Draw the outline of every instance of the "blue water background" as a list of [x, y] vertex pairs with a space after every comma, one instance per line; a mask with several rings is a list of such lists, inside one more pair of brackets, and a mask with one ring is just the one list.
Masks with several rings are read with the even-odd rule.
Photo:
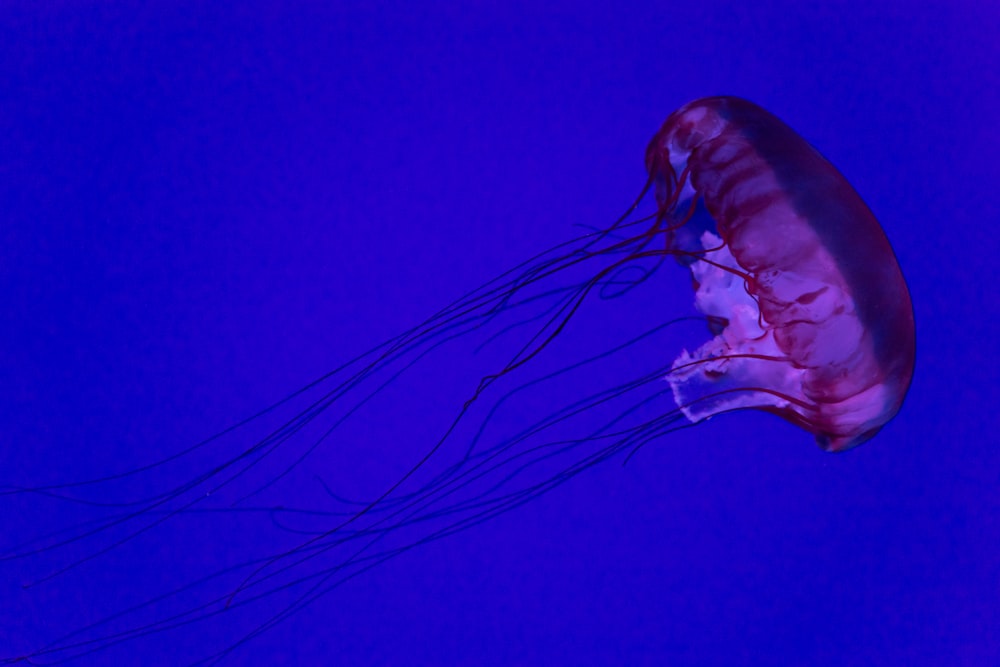
[[[821, 452], [806, 433], [767, 414], [732, 414], [651, 442], [625, 466], [612, 460], [489, 522], [406, 553], [343, 585], [230, 655], [228, 664], [983, 665], [1000, 663], [1000, 441], [998, 437], [998, 203], [1000, 11], [973, 2], [779, 3], [343, 3], [292, 9], [267, 1], [223, 7], [197, 3], [11, 3], [0, 13], [0, 484], [28, 486], [130, 470], [181, 449], [266, 406], [371, 345], [414, 325], [460, 295], [546, 247], [617, 219], [644, 184], [643, 149], [669, 111], [712, 93], [744, 96], [777, 114], [823, 152], [855, 186], [883, 224], [911, 288], [918, 332], [917, 373], [903, 410], [874, 441], [840, 456]], [[102, 537], [0, 564], [0, 655], [12, 656], [252, 551], [265, 554], [296, 542], [266, 515], [177, 516], [104, 555]], [[321, 484], [370, 492], [405, 473], [470, 393], [467, 349], [437, 359], [383, 401], [371, 421], [337, 442], [344, 459], [310, 459], [301, 486], [282, 489], [287, 506], [330, 507]], [[113, 647], [72, 664], [184, 664], [217, 651], [256, 627], [251, 620], [224, 617]], [[35, 495], [0, 497], [0, 545], [9, 548], [81, 517], [79, 504]], [[661, 295], [619, 315], [656, 322], [691, 313], [690, 280], [679, 267], [663, 266]], [[611, 346], [616, 301], [589, 303], [567, 342]], [[511, 420], [539, 418], [565, 404], [555, 392], [528, 403]], [[200, 474], [212, 457], [181, 461], [175, 480]], [[648, 358], [650, 369], [670, 363], [682, 345], [666, 346]], [[164, 479], [139, 475], [124, 492], [140, 494]], [[92, 554], [91, 559], [41, 584], [26, 585]], [[609, 381], [597, 371], [581, 380], [599, 390]], [[682, 335], [696, 346], [708, 333], [691, 327]], [[574, 352], [554, 348], [551, 364], [567, 363]], [[101, 501], [101, 485], [82, 494]]]

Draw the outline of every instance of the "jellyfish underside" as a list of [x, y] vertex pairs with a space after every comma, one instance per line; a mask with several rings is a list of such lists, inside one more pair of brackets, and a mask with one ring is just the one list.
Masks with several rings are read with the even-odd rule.
[[[414, 548], [454, 534], [520, 506], [602, 462], [617, 457], [625, 461], [650, 442], [719, 414], [751, 408], [771, 411], [812, 431], [826, 449], [844, 449], [869, 437], [894, 413], [879, 382], [849, 396], [825, 395], [815, 385], [826, 369], [789, 354], [788, 327], [807, 320], [821, 330], [826, 315], [851, 313], [855, 304], [848, 285], [806, 273], [781, 275], [746, 264], [758, 244], [739, 236], [715, 208], [711, 194], [688, 159], [695, 151], [687, 146], [688, 155], [651, 162], [649, 183], [623, 217], [609, 227], [588, 232], [544, 252], [461, 297], [419, 325], [371, 349], [251, 417], [187, 449], [144, 466], [98, 479], [5, 489], [2, 496], [81, 504], [81, 517], [57, 530], [6, 550], [4, 560], [51, 559], [33, 586], [66, 576], [113, 550], [133, 545], [160, 524], [210, 509], [260, 513], [273, 540], [255, 553], [232, 560], [198, 580], [165, 587], [159, 594], [131, 602], [99, 621], [11, 657], [39, 664], [69, 660], [133, 644], [198, 623], [221, 623], [242, 613], [252, 621], [221, 639], [218, 652], [198, 658], [200, 664], [214, 664], [350, 580]], [[414, 449], [400, 473], [377, 489], [352, 498], [316, 467], [333, 445], [349, 440], [344, 431], [367, 414], [381, 418], [379, 403], [442, 354], [469, 359], [468, 375], [451, 418], [440, 425], [438, 435]], [[677, 289], [676, 272], [659, 271], [669, 258], [688, 268], [695, 286], [695, 305], [702, 316], [665, 317], [657, 308], [657, 290]], [[281, 502], [282, 490], [304, 483], [321, 488], [320, 507], [299, 508]], [[592, 350], [573, 332], [592, 326], [612, 328], [614, 342]], [[504, 413], [527, 413], [542, 400], [551, 407], [504, 430]], [[617, 371], [603, 387], [586, 384], [596, 367]], [[707, 327], [711, 338], [689, 353], [679, 336], [704, 336]], [[662, 129], [650, 147], [674, 146], [675, 136]], [[181, 465], [189, 457], [199, 457], [201, 473], [193, 476]], [[609, 308], [621, 313], [632, 302], [636, 317], [608, 319]], [[656, 183], [658, 189], [652, 212], [646, 192]], [[851, 355], [843, 350], [830, 353], [834, 364]], [[673, 125], [683, 127], [688, 117], [678, 112]], [[768, 313], [781, 313], [785, 320], [772, 323]], [[122, 498], [117, 485], [134, 483]], [[778, 303], [783, 289], [795, 298]], [[822, 351], [812, 350], [810, 360], [823, 359]], [[96, 508], [87, 494], [102, 498]]]
[[[711, 325], [715, 336], [693, 351], [683, 350], [674, 362], [667, 379], [672, 389], [676, 405], [691, 422], [701, 422], [720, 414], [745, 409], [769, 411], [808, 428], [810, 415], [816, 412], [817, 398], [807, 393], [807, 369], [797, 364], [778, 343], [775, 330], [762, 312], [757, 299], [747, 290], [747, 269], [741, 266], [715, 228], [713, 223], [707, 224], [695, 244], [683, 250], [695, 290], [695, 305]], [[808, 277], [793, 277], [799, 288], [794, 307], [805, 312], [796, 316], [821, 325], [830, 312], [843, 313], [852, 309], [851, 299], [839, 286]], [[855, 446], [876, 435], [884, 401], [880, 387], [873, 387], [863, 396], [851, 399], [852, 408], [868, 426], [857, 428], [852, 420], [850, 433], [837, 438], [835, 447], [830, 433], [816, 432], [818, 444], [825, 449], [839, 451]], [[839, 339], [849, 345], [857, 346], [862, 334], [858, 325]], [[778, 278], [781, 270], [775, 270], [767, 278]], [[702, 217], [711, 220], [706, 212]]]

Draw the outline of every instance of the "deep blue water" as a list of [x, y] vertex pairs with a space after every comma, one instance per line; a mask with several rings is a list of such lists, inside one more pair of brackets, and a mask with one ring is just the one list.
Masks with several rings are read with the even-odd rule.
[[[645, 145], [670, 111], [705, 94], [740, 95], [779, 115], [836, 164], [875, 212], [891, 240], [913, 296], [918, 342], [916, 378], [901, 412], [873, 441], [844, 454], [826, 454], [802, 431], [766, 413], [736, 413], [653, 439], [623, 467], [624, 452], [489, 520], [402, 553], [346, 581], [251, 641], [236, 643], [322, 582], [321, 588], [355, 572], [348, 568], [249, 603], [258, 587], [239, 588], [254, 567], [210, 581], [76, 637], [80, 641], [170, 618], [217, 596], [236, 593], [225, 613], [120, 643], [70, 664], [187, 664], [232, 647], [227, 664], [328, 664], [985, 665], [1000, 662], [1000, 480], [997, 290], [1000, 77], [996, 68], [1000, 12], [966, 3], [833, 3], [821, 10], [798, 3], [473, 3], [405, 3], [338, 9], [279, 10], [276, 2], [222, 9], [187, 3], [4, 7], [0, 15], [0, 486], [25, 488], [135, 472], [88, 486], [0, 496], [1, 549], [28, 555], [0, 563], [0, 657], [15, 656], [225, 567], [286, 552], [335, 527], [350, 507], [333, 498], [377, 499], [436, 443], [484, 375], [501, 368], [533, 325], [505, 328], [543, 312], [556, 295], [442, 344], [364, 405], [287, 476], [279, 476], [337, 417], [392, 375], [352, 391], [222, 490], [230, 468], [181, 497], [98, 531], [154, 497], [229, 461], [291, 415], [280, 410], [166, 465], [140, 470], [252, 415], [354, 356], [412, 327], [465, 293], [546, 248], [614, 222], [643, 188]], [[709, 336], [703, 326], [681, 321], [615, 356], [539, 384], [527, 383], [692, 311], [689, 275], [668, 261], [647, 281], [619, 298], [589, 298], [544, 354], [490, 386], [452, 437], [396, 494], [415, 489], [462, 456], [483, 423], [482, 449], [558, 413], [573, 401], [657, 370]], [[281, 558], [257, 574], [277, 586], [349, 560], [358, 542], [347, 542], [307, 559]], [[557, 424], [537, 442], [581, 438], [625, 408], [605, 402]], [[392, 532], [361, 555], [396, 549], [453, 525], [453, 516], [436, 515]], [[570, 449], [507, 484], [522, 490], [574, 465], [594, 449]], [[669, 413], [673, 400], [650, 393], [641, 420]], [[499, 498], [488, 480], [462, 498]]]

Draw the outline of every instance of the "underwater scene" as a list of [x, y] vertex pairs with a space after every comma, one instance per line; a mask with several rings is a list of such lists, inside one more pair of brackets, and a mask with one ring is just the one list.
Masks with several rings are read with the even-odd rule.
[[199, 3], [12, 3], [0, 11], [0, 518], [0, 665], [988, 665], [1000, 662], [1000, 426], [997, 189], [1000, 12], [977, 3], [402, 3], [334, 3], [293, 7], [256, 0], [229, 7]]

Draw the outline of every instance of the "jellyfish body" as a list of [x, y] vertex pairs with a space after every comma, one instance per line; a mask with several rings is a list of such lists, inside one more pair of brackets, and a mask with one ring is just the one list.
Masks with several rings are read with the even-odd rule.
[[699, 310], [724, 325], [716, 338], [694, 352], [680, 355], [669, 378], [678, 403], [693, 422], [739, 407], [769, 410], [815, 434], [820, 447], [836, 452], [868, 440], [897, 413], [911, 380], [915, 354], [914, 320], [908, 290], [890, 245], [877, 220], [845, 178], [809, 144], [775, 116], [748, 101], [728, 96], [697, 100], [672, 113], [649, 145], [646, 165], [657, 184], [657, 198], [665, 216], [675, 216], [688, 201], [700, 199], [716, 223], [717, 232], [690, 233], [683, 218], [671, 231], [671, 243], [678, 252], [695, 258], [691, 265]]

